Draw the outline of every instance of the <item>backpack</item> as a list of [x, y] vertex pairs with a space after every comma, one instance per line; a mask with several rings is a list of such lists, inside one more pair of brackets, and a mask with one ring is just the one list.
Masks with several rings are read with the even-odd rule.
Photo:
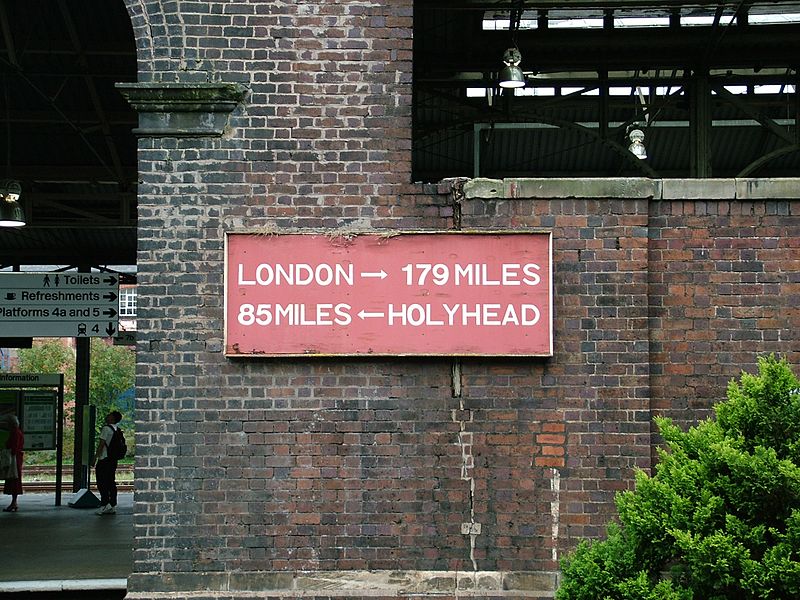
[[108, 457], [113, 460], [119, 460], [125, 457], [127, 453], [127, 447], [122, 428], [116, 428], [108, 445], [107, 452]]

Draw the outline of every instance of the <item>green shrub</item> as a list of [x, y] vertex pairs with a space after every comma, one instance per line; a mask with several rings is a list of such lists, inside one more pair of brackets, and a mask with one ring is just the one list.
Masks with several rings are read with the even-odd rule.
[[655, 419], [668, 448], [660, 451], [654, 477], [637, 472], [635, 489], [616, 496], [620, 522], [608, 525], [606, 540], [580, 543], [575, 552], [562, 561], [562, 582], [556, 594], [557, 600], [681, 600], [776, 599], [800, 598], [800, 383], [786, 362], [772, 356], [759, 359], [759, 375], [742, 374], [740, 382], [730, 382], [726, 401], [715, 407], [716, 420], [709, 419], [684, 432], [666, 418]]

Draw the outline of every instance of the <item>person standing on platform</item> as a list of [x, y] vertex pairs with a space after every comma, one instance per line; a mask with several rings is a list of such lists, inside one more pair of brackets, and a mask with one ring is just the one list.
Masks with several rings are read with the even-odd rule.
[[8, 415], [6, 419], [10, 434], [5, 446], [5, 448], [10, 449], [12, 455], [16, 461], [17, 475], [15, 478], [6, 478], [4, 485], [4, 494], [12, 496], [12, 500], [9, 506], [2, 511], [5, 512], [17, 512], [18, 508], [17, 501], [17, 497], [23, 493], [22, 484], [22, 473], [24, 454], [23, 450], [24, 444], [24, 436], [17, 417], [13, 415]]
[[112, 440], [119, 429], [118, 423], [122, 420], [122, 414], [118, 411], [112, 411], [106, 416], [105, 424], [100, 433], [100, 438], [94, 460], [97, 487], [100, 494], [101, 507], [97, 510], [96, 514], [101, 515], [115, 514], [117, 502], [117, 487], [115, 479], [118, 459], [108, 453], [112, 444]]

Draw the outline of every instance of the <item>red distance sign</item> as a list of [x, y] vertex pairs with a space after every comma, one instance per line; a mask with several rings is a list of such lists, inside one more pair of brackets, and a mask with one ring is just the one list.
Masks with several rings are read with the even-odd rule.
[[226, 269], [225, 343], [227, 356], [373, 355], [552, 356], [552, 281], [551, 236], [549, 232], [524, 233], [414, 233], [390, 235], [365, 234], [347, 238], [313, 234], [260, 235], [232, 234], [227, 235]]

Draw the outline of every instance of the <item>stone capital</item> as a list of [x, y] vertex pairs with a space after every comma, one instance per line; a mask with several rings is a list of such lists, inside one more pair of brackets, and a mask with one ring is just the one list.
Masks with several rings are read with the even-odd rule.
[[147, 137], [218, 137], [223, 134], [230, 114], [241, 102], [245, 96], [246, 88], [240, 84], [218, 83], [117, 83], [116, 87], [129, 103], [139, 114], [139, 127], [133, 131], [136, 135]]

